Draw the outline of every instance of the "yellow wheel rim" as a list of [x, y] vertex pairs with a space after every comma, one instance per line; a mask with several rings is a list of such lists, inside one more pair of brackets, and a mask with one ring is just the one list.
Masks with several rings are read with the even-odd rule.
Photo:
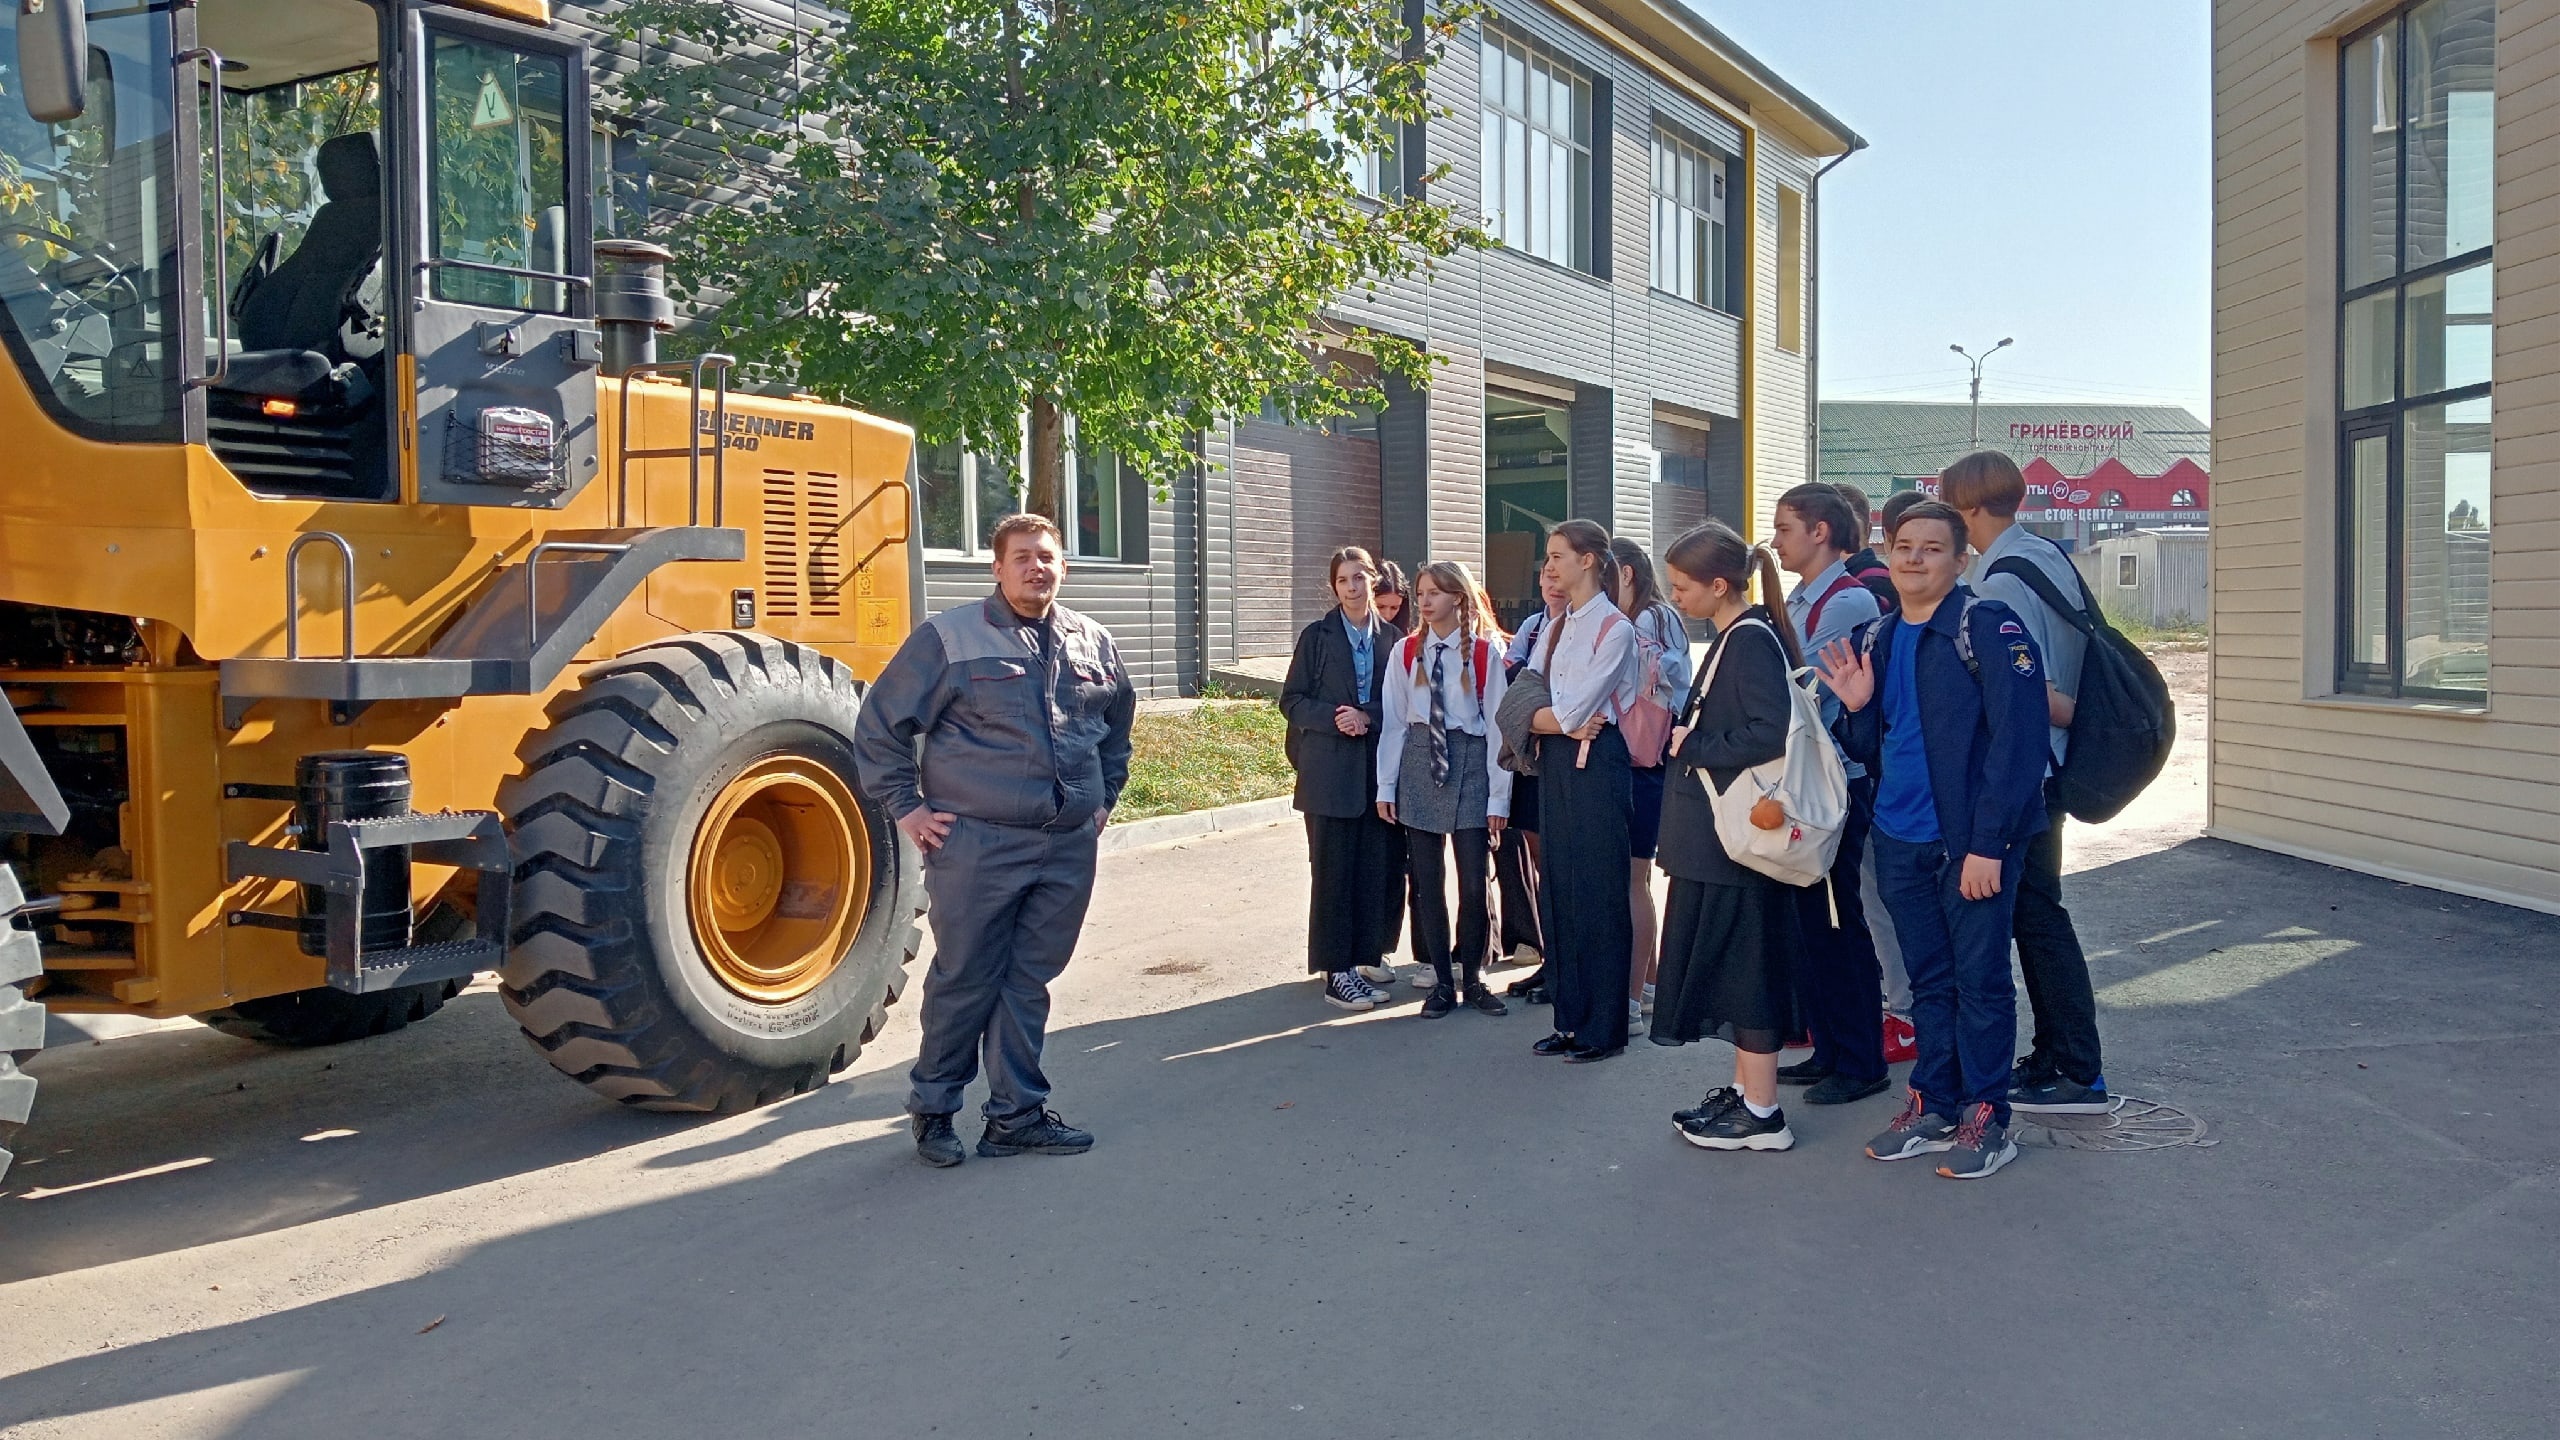
[[695, 944], [722, 985], [752, 1001], [778, 1005], [806, 996], [832, 974], [849, 949], [865, 917], [871, 876], [868, 828], [849, 788], [822, 763], [784, 754], [758, 761], [723, 787], [698, 828], [689, 864], [688, 903]]

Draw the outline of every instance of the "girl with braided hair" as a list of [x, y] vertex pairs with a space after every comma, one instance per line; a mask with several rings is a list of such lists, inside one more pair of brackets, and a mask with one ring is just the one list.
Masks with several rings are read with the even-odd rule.
[[[1513, 776], [1499, 765], [1492, 720], [1508, 682], [1496, 641], [1481, 630], [1474, 580], [1462, 563], [1436, 562], [1421, 567], [1415, 579], [1416, 630], [1392, 649], [1381, 697], [1384, 711], [1378, 767], [1377, 810], [1381, 819], [1404, 827], [1413, 958], [1429, 966], [1434, 985], [1420, 1012], [1425, 1019], [1441, 1018], [1463, 1003], [1496, 1016], [1508, 1009], [1481, 981], [1489, 934], [1488, 870], [1493, 840], [1507, 823]], [[1459, 908], [1455, 936], [1451, 935], [1443, 854], [1455, 853]]]

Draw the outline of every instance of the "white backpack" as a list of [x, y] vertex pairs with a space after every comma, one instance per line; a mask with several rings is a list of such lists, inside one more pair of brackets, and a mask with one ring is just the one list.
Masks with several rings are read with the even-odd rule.
[[[1810, 667], [1790, 673], [1791, 709], [1785, 751], [1780, 757], [1742, 770], [1721, 794], [1703, 767], [1694, 774], [1710, 800], [1719, 839], [1734, 862], [1792, 886], [1807, 887], [1828, 878], [1849, 810], [1849, 788], [1843, 760], [1822, 721]], [[1783, 812], [1783, 823], [1770, 830], [1754, 825], [1752, 812], [1763, 797], [1776, 799]], [[1732, 641], [1719, 645], [1699, 695], [1711, 693], [1717, 668]], [[1735, 631], [1750, 625], [1776, 635], [1765, 622], [1753, 619], [1738, 622]]]

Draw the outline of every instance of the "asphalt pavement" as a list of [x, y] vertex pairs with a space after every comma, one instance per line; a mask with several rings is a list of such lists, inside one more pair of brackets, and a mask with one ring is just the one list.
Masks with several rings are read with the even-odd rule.
[[1240, 831], [1106, 859], [1087, 941], [1060, 986], [1049, 1057], [1060, 1110], [1101, 1135], [1091, 1154], [916, 1165], [898, 1109], [914, 1041], [912, 1005], [836, 1085], [753, 1115], [705, 1121], [622, 1113], [544, 1067], [483, 989], [402, 1034], [325, 1051], [274, 1052], [187, 1027], [46, 1054], [37, 1122], [0, 1198], [0, 1433], [13, 1437], [893, 1436], [2164, 1435], [2547, 1436], [2560, 1409], [2560, 1169], [2548, 1113], [2560, 1020], [2549, 1011], [2560, 921], [2192, 838], [2193, 822], [2154, 815], [2084, 848], [2070, 891], [2097, 973], [2115, 1088], [2170, 1107], [2113, 1136], [2040, 1135], [2014, 1166], [1977, 1184], [1858, 1154], [1895, 1102], [1789, 1111], [1801, 1143], [1789, 1154], [1709, 1155], [1678, 1142], [1666, 1116], [1730, 1074], [1730, 1052], [1715, 1043], [1569, 1068], [1530, 1056], [1544, 1012], [1419, 1020], [1411, 989], [1391, 1011], [1347, 1017], [1300, 978], [1306, 868], [1295, 826]]

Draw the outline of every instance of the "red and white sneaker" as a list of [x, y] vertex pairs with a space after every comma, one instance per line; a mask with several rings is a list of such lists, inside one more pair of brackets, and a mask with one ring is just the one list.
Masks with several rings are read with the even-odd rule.
[[1889, 1064], [1908, 1062], [1916, 1059], [1916, 1031], [1911, 1021], [1906, 1017], [1887, 1012], [1883, 1018], [1883, 1049], [1885, 1062]]

